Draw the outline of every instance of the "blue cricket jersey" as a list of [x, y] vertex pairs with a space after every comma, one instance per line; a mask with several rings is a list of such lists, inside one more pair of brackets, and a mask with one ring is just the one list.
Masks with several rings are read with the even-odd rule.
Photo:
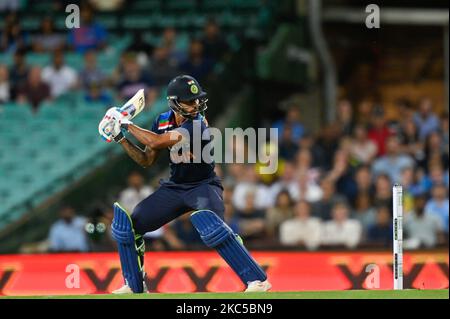
[[[185, 129], [189, 134], [189, 151], [194, 154], [194, 146], [193, 148], [194, 139], [198, 139], [200, 136], [195, 136], [194, 132], [200, 131], [201, 147], [201, 152], [195, 156], [199, 162], [197, 164], [192, 157], [189, 162], [173, 162], [172, 156], [176, 154], [169, 155], [170, 165], [170, 178], [168, 182], [162, 183], [167, 186], [175, 185], [180, 186], [182, 184], [187, 186], [192, 185], [196, 185], [200, 183], [213, 183], [221, 185], [220, 180], [216, 175], [214, 171], [215, 164], [212, 159], [213, 151], [209, 152], [211, 159], [206, 158], [207, 162], [201, 155], [205, 146], [211, 142], [211, 138], [206, 121], [202, 115], [198, 114], [194, 120], [187, 120], [177, 127], [174, 111], [170, 110], [159, 115], [154, 122], [151, 130], [156, 133], [160, 134], [181, 128]], [[173, 146], [168, 152], [177, 152], [180, 156], [183, 151], [182, 147], [176, 150]], [[196, 130], [193, 129], [196, 124]]]

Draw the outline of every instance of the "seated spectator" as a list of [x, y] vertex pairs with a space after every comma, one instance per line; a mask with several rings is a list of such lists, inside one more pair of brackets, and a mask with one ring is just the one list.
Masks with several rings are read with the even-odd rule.
[[77, 53], [84, 53], [89, 50], [99, 50], [105, 48], [106, 44], [107, 34], [105, 28], [98, 23], [94, 21], [93, 16], [93, 12], [87, 5], [81, 9], [81, 19], [80, 28], [73, 28], [69, 35], [69, 43]]
[[11, 85], [9, 79], [9, 73], [8, 68], [4, 65], [0, 64], [0, 104], [2, 103], [9, 102], [11, 98], [11, 89], [12, 91]]
[[230, 200], [226, 202], [224, 199], [224, 220], [227, 225], [237, 234], [241, 233], [240, 232], [239, 227], [239, 222], [238, 218], [235, 215], [235, 210]]
[[372, 113], [369, 117], [371, 121], [370, 130], [369, 128], [368, 135], [369, 139], [375, 143], [377, 147], [377, 157], [385, 155], [386, 151], [387, 141], [388, 137], [392, 135], [393, 133], [389, 128], [386, 122], [384, 111], [381, 107], [375, 107], [372, 109]]
[[84, 65], [83, 69], [79, 72], [80, 83], [83, 89], [88, 89], [93, 86], [100, 87], [104, 85], [107, 78], [103, 71], [97, 66], [97, 59], [95, 51], [90, 50], [85, 53], [84, 58]]
[[[145, 181], [143, 176], [139, 172], [135, 171], [130, 173], [127, 180], [128, 187], [119, 194], [119, 202], [128, 212], [132, 213], [135, 208], [139, 203], [150, 195], [155, 191], [151, 186], [145, 185]], [[153, 243], [158, 240], [164, 236], [164, 231], [163, 227], [162, 227], [154, 231], [145, 233], [144, 238], [145, 240]]]
[[353, 168], [350, 166], [349, 155], [348, 151], [344, 149], [339, 149], [334, 155], [333, 167], [327, 174], [326, 178], [332, 180], [334, 182], [339, 193], [346, 197], [349, 202], [352, 202], [357, 192], [357, 186], [354, 180], [354, 175]]
[[298, 198], [299, 194], [298, 193], [298, 188], [295, 167], [292, 162], [285, 162], [283, 169], [283, 172], [279, 180], [274, 183], [270, 186], [269, 186], [267, 194], [268, 198], [268, 206], [272, 207], [276, 204], [276, 200], [282, 190], [286, 190], [291, 198]]
[[400, 122], [412, 120], [414, 115], [414, 110], [413, 103], [407, 98], [400, 98], [395, 101], [395, 102], [397, 114], [397, 118], [398, 118]]
[[287, 160], [288, 161], [292, 161], [297, 153], [299, 149], [298, 141], [294, 140], [292, 137], [292, 129], [290, 125], [286, 125], [283, 131], [283, 135], [281, 137], [279, 144], [279, 156], [283, 159]]
[[446, 175], [446, 173], [441, 165], [432, 165], [429, 170], [429, 174], [425, 177], [431, 188], [436, 185], [440, 184], [444, 184], [448, 189], [448, 171]]
[[221, 60], [224, 56], [228, 54], [229, 48], [227, 43], [222, 34], [219, 26], [214, 19], [209, 19], [204, 27], [204, 35], [201, 41], [203, 45], [204, 51], [205, 56], [215, 61]]
[[410, 120], [404, 120], [401, 122], [401, 126], [399, 134], [399, 138], [401, 143], [401, 152], [408, 154], [413, 158], [418, 161], [424, 158], [424, 146], [422, 142], [419, 138], [419, 134], [416, 126], [413, 120], [409, 119]]
[[367, 234], [367, 230], [370, 224], [373, 224], [375, 221], [375, 217], [376, 211], [373, 205], [374, 190], [372, 183], [372, 177], [370, 169], [368, 166], [362, 166], [357, 169], [355, 176], [355, 180], [357, 187], [357, 192], [354, 200], [352, 204], [353, 209], [352, 214], [352, 218], [357, 219], [361, 224], [365, 235]]
[[278, 233], [280, 224], [289, 219], [293, 217], [293, 210], [294, 202], [290, 195], [289, 191], [285, 190], [285, 189], [278, 193], [276, 198], [275, 205], [267, 210], [266, 217], [266, 226], [268, 235], [272, 237], [278, 237]]
[[295, 217], [287, 220], [281, 223], [279, 233], [280, 231], [280, 242], [284, 245], [300, 245], [305, 247], [309, 250], [313, 250], [317, 249], [321, 241], [321, 222], [319, 218], [311, 217], [310, 206], [306, 201], [300, 201], [295, 206]]
[[311, 149], [302, 148], [296, 155], [296, 167], [295, 167], [298, 174], [306, 174], [309, 181], [316, 183], [318, 182], [321, 174], [321, 170], [317, 167], [313, 167], [314, 164]]
[[128, 187], [120, 193], [119, 198], [119, 202], [127, 211], [131, 213], [139, 202], [148, 197], [154, 191], [152, 187], [145, 185], [145, 181], [143, 176], [139, 172], [135, 171], [128, 176], [127, 184], [128, 182]]
[[425, 210], [425, 214], [430, 215], [437, 216], [440, 220], [448, 237], [449, 229], [449, 204], [448, 191], [444, 184], [438, 184], [433, 187], [432, 192], [432, 198], [426, 203]]
[[373, 102], [369, 99], [365, 98], [358, 103], [357, 108], [356, 117], [357, 115], [357, 123], [366, 127], [370, 127], [372, 119], [372, 115], [374, 111], [375, 107]]
[[180, 64], [179, 68], [181, 72], [191, 75], [195, 78], [201, 83], [205, 82], [207, 79], [207, 77], [213, 69], [213, 61], [209, 58], [204, 55], [202, 43], [198, 40], [195, 39], [191, 41], [189, 48], [189, 54], [186, 60]]
[[332, 208], [338, 203], [346, 202], [346, 198], [341, 195], [337, 194], [335, 189], [335, 185], [333, 181], [328, 179], [323, 179], [320, 184], [322, 192], [322, 198], [318, 201], [312, 204], [312, 212], [314, 217], [318, 217], [322, 220], [326, 221], [331, 219], [331, 214]]
[[12, 99], [15, 99], [18, 86], [25, 82], [28, 76], [29, 68], [26, 62], [25, 55], [25, 50], [19, 50], [14, 53], [13, 64], [9, 70], [9, 76], [10, 82], [12, 89]]
[[298, 177], [297, 186], [293, 195], [294, 200], [305, 200], [310, 203], [314, 203], [320, 201], [323, 196], [323, 192], [319, 185], [314, 181], [309, 178], [307, 173], [300, 173]]
[[154, 51], [152, 57], [150, 61], [150, 71], [153, 76], [155, 83], [157, 87], [165, 87], [169, 82], [173, 78], [178, 74], [178, 65], [176, 60], [170, 56], [170, 52], [168, 47], [157, 47]]
[[244, 240], [248, 240], [259, 239], [264, 238], [266, 233], [265, 216], [265, 211], [256, 207], [255, 202], [255, 193], [252, 191], [248, 191], [245, 195], [245, 205], [243, 208], [236, 211], [235, 215], [238, 221], [239, 229], [239, 234]]
[[355, 174], [355, 180], [357, 192], [356, 193], [355, 199], [352, 203], [354, 207], [358, 199], [363, 197], [372, 199], [375, 191], [373, 187], [372, 180], [372, 173], [369, 166], [364, 165], [357, 168]]
[[321, 130], [316, 142], [322, 152], [323, 156], [323, 160], [321, 166], [321, 168], [325, 171], [331, 170], [333, 166], [334, 162], [335, 154], [339, 147], [339, 143], [340, 131], [338, 126], [334, 125], [327, 125]]
[[148, 43], [145, 39], [143, 32], [133, 32], [133, 39], [130, 45], [124, 50], [129, 53], [133, 53], [136, 57], [138, 64], [142, 67], [147, 66], [150, 57], [154, 51], [154, 46]]
[[368, 227], [367, 236], [367, 241], [371, 244], [378, 245], [386, 247], [392, 243], [392, 234], [393, 234], [391, 213], [389, 207], [384, 206], [380, 206], [377, 210], [375, 219], [375, 223], [374, 223]]
[[15, 14], [9, 14], [5, 20], [4, 27], [0, 37], [0, 51], [7, 53], [13, 53], [19, 50], [23, 49], [27, 49], [28, 45], [28, 38], [27, 33], [22, 30], [20, 23], [20, 21]]
[[125, 0], [89, 0], [89, 2], [92, 6], [95, 9], [102, 12], [107, 11], [115, 11], [120, 10], [125, 2]]
[[61, 51], [55, 51], [53, 55], [53, 59], [52, 64], [45, 67], [42, 71], [42, 80], [50, 86], [50, 92], [53, 99], [75, 88], [77, 84], [77, 74], [75, 70], [69, 66], [66, 65], [64, 59], [64, 53]]
[[27, 80], [18, 87], [17, 92], [17, 102], [22, 103], [27, 102], [31, 104], [35, 112], [38, 110], [40, 104], [45, 101], [50, 99], [50, 86], [46, 83], [42, 81], [41, 74], [41, 70], [39, 66], [34, 66], [29, 71]]
[[84, 100], [88, 103], [100, 103], [104, 105], [112, 105], [114, 101], [111, 95], [106, 92], [106, 91], [101, 88], [103, 87], [93, 84], [88, 87], [86, 92], [85, 93]]
[[450, 147], [449, 142], [449, 115], [447, 112], [443, 112], [441, 116], [440, 132], [442, 136], [443, 153], [449, 156]]
[[350, 148], [350, 152], [351, 160], [357, 164], [370, 164], [376, 156], [377, 152], [377, 145], [373, 141], [368, 138], [367, 131], [366, 127], [362, 125], [356, 125], [354, 129], [354, 137], [352, 141]]
[[373, 163], [372, 169], [375, 176], [382, 174], [387, 174], [393, 183], [399, 183], [401, 180], [401, 173], [404, 168], [410, 167], [414, 167], [415, 164], [413, 159], [409, 155], [400, 153], [400, 145], [399, 140], [397, 136], [392, 136], [387, 139], [386, 144], [386, 155], [379, 158]]
[[375, 192], [373, 200], [373, 203], [375, 207], [384, 206], [391, 206], [392, 204], [392, 186], [393, 184], [390, 179], [388, 175], [384, 174], [380, 174], [382, 175], [377, 176], [375, 180]]
[[338, 102], [337, 107], [336, 118], [337, 116], [336, 122], [339, 127], [340, 127], [341, 133], [344, 136], [350, 136], [353, 132], [353, 131], [355, 124], [353, 117], [353, 110], [351, 102], [347, 99], [340, 99]]
[[429, 133], [426, 139], [425, 144], [425, 148], [424, 155], [423, 159], [419, 161], [419, 165], [428, 173], [430, 168], [435, 165], [440, 165], [445, 169], [449, 169], [449, 156], [447, 152], [445, 152], [445, 146], [442, 135], [438, 131], [434, 131]]
[[428, 97], [424, 97], [419, 101], [418, 110], [414, 115], [414, 121], [418, 128], [419, 133], [419, 137], [423, 142], [430, 133], [439, 129], [439, 120], [437, 116], [433, 111], [433, 104], [432, 100]]
[[268, 196], [268, 187], [261, 183], [259, 176], [256, 171], [254, 165], [246, 165], [242, 173], [242, 176], [239, 181], [236, 185], [234, 189], [232, 202], [234, 206], [237, 210], [244, 210], [247, 204], [246, 196], [249, 191], [253, 192], [255, 197], [255, 203], [257, 209], [263, 209], [269, 206], [270, 204]]
[[325, 160], [324, 155], [325, 157], [324, 151], [319, 144], [315, 142], [313, 135], [307, 131], [305, 131], [299, 141], [300, 149], [303, 150], [309, 150], [310, 153], [312, 158], [311, 162], [311, 166], [319, 170], [323, 170], [325, 167]]
[[424, 193], [421, 189], [416, 186], [414, 178], [415, 178], [415, 169], [409, 167], [402, 170], [401, 184], [403, 188], [403, 211], [406, 212], [412, 211], [414, 206], [414, 196]]
[[362, 232], [361, 224], [356, 220], [348, 218], [349, 214], [349, 210], [347, 205], [343, 203], [337, 203], [332, 209], [332, 217], [333, 219], [324, 223], [321, 243], [328, 246], [340, 246], [342, 245], [348, 248], [355, 248], [360, 243]]
[[0, 12], [14, 12], [19, 10], [24, 4], [24, 2], [19, 0], [4, 0], [0, 1]]
[[68, 206], [60, 209], [60, 219], [51, 226], [49, 236], [49, 240], [50, 244], [49, 249], [53, 252], [86, 252], [89, 250], [87, 237], [85, 231], [86, 219], [83, 217], [76, 216], [74, 209]]
[[177, 36], [177, 32], [175, 28], [168, 26], [170, 27], [167, 27], [163, 30], [161, 42], [159, 44], [160, 47], [164, 47], [168, 48], [170, 58], [175, 60], [178, 64], [187, 59], [187, 53], [183, 51], [178, 49], [177, 45], [179, 42], [179, 40]]
[[65, 37], [61, 34], [55, 32], [53, 20], [49, 17], [45, 17], [41, 23], [40, 30], [37, 34], [32, 37], [32, 47], [34, 52], [42, 53], [43, 52], [51, 52], [65, 48]]
[[119, 96], [121, 100], [125, 101], [129, 99], [140, 89], [144, 89], [146, 93], [146, 104], [151, 105], [156, 98], [156, 94], [155, 85], [153, 78], [147, 73], [143, 71], [137, 62], [135, 55], [129, 55], [125, 57], [123, 73], [122, 79], [119, 83], [117, 87], [119, 92]]
[[404, 229], [407, 236], [404, 244], [407, 249], [427, 248], [434, 248], [439, 242], [444, 242], [444, 238], [443, 234], [444, 226], [440, 217], [435, 214], [427, 214], [425, 209], [426, 199], [425, 195], [420, 195], [415, 198], [415, 209], [404, 217]]
[[271, 127], [278, 129], [278, 133], [280, 137], [284, 136], [284, 131], [287, 126], [291, 132], [291, 139], [295, 142], [300, 140], [303, 135], [305, 131], [304, 125], [301, 123], [300, 116], [300, 110], [299, 105], [293, 104], [289, 106], [286, 112], [285, 118], [277, 121], [273, 123]]
[[352, 218], [359, 221], [363, 229], [363, 237], [367, 239], [367, 233], [369, 229], [370, 225], [375, 224], [376, 220], [376, 209], [372, 202], [372, 198], [366, 194], [357, 197], [354, 208], [352, 212], [351, 217]]

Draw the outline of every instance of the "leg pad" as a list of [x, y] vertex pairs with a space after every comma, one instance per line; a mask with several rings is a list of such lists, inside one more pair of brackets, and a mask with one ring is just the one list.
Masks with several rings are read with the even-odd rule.
[[215, 248], [222, 257], [240, 278], [245, 285], [255, 280], [265, 281], [267, 277], [263, 269], [257, 263], [249, 253], [242, 243], [238, 235], [233, 232], [230, 227], [223, 222], [214, 212], [207, 210], [200, 210], [191, 214], [191, 221], [196, 229], [199, 233], [201, 238], [208, 247]]
[[[131, 219], [127, 212], [117, 203], [114, 203], [114, 217], [112, 225], [112, 236], [117, 241], [123, 276], [126, 282], [134, 293], [142, 293], [144, 289], [143, 286], [143, 268], [140, 260], [136, 243], [137, 237], [141, 237], [135, 235]], [[138, 248], [142, 250], [142, 246]]]

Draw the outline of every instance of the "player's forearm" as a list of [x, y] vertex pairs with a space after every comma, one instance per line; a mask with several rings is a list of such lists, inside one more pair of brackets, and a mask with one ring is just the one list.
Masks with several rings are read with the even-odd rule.
[[147, 167], [151, 165], [154, 161], [156, 157], [156, 152], [153, 151], [147, 152], [143, 150], [131, 142], [126, 139], [123, 139], [120, 143], [128, 155], [137, 163], [143, 167]]
[[140, 142], [145, 145], [148, 146], [153, 149], [157, 146], [157, 142], [158, 136], [156, 133], [143, 129], [135, 125], [129, 125], [128, 127], [128, 131]]
[[178, 140], [174, 140], [170, 139], [167, 135], [163, 134], [160, 135], [148, 130], [143, 129], [133, 124], [128, 126], [128, 131], [141, 143], [149, 147], [154, 150], [159, 150], [164, 149], [171, 146], [175, 144]]

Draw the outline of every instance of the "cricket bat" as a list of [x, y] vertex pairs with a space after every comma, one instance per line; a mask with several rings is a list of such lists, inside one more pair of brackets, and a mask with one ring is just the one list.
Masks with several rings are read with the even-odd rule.
[[121, 107], [120, 108], [120, 112], [130, 120], [137, 116], [144, 108], [145, 106], [145, 102], [144, 89], [141, 89]]
[[[119, 108], [120, 113], [130, 120], [137, 116], [145, 107], [145, 102], [144, 89], [140, 89], [135, 95], [126, 102], [123, 106]], [[109, 135], [113, 128], [113, 123], [105, 127], [102, 126], [102, 122], [100, 122], [99, 127], [99, 133], [107, 142], [111, 142], [111, 139]]]

